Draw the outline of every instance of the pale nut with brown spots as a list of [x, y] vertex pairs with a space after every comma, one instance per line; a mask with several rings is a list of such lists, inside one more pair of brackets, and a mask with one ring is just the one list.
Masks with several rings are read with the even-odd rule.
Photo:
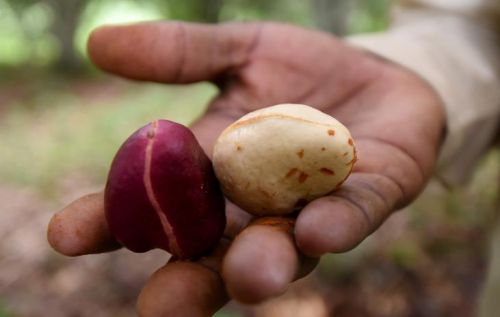
[[299, 104], [280, 104], [255, 111], [247, 114], [225, 129], [219, 137], [214, 147], [213, 158], [214, 169], [226, 197], [245, 210], [255, 215], [284, 215], [299, 209], [309, 202], [319, 197], [324, 196], [339, 188], [349, 175], [356, 160], [356, 152], [353, 140], [347, 128], [336, 119], [314, 108]]

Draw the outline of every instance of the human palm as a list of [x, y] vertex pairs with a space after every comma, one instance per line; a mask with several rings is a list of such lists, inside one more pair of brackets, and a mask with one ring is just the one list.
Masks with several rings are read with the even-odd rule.
[[[256, 220], [249, 227], [250, 216], [230, 203], [227, 209], [228, 223], [225, 236], [214, 254], [195, 262], [171, 262], [152, 275], [139, 297], [138, 308], [141, 316], [206, 316], [217, 310], [231, 297], [247, 303], [255, 303], [283, 293], [293, 280], [309, 272], [314, 266], [318, 257], [327, 252], [342, 252], [353, 248], [377, 228], [394, 211], [408, 204], [423, 188], [432, 171], [442, 136], [444, 117], [439, 99], [428, 85], [409, 71], [348, 45], [343, 41], [323, 33], [282, 24], [266, 23], [208, 25], [173, 22], [154, 22], [132, 25], [101, 28], [94, 32], [89, 41], [89, 53], [95, 64], [106, 71], [128, 78], [166, 83], [187, 83], [210, 80], [220, 88], [220, 93], [210, 104], [206, 113], [191, 127], [204, 148], [210, 155], [214, 141], [224, 128], [246, 113], [264, 107], [280, 103], [301, 103], [313, 106], [337, 118], [349, 128], [355, 141], [359, 160], [352, 174], [340, 190], [311, 202], [303, 208], [294, 221]], [[104, 218], [102, 194], [92, 194], [76, 201], [54, 216], [49, 226], [48, 240], [56, 250], [68, 256], [108, 251], [119, 247], [108, 232]], [[81, 234], [74, 233], [77, 226]]]

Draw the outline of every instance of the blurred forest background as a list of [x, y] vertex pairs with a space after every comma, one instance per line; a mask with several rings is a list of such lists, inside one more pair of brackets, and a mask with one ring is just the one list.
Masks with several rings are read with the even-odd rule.
[[[188, 124], [203, 112], [206, 103], [217, 91], [208, 83], [180, 87], [125, 81], [102, 74], [90, 65], [85, 52], [86, 40], [90, 31], [98, 25], [157, 19], [170, 19], [209, 22], [236, 20], [277, 20], [321, 29], [340, 35], [383, 30], [390, 24], [390, 0], [117, 0], [0, 0], [0, 317], [29, 316], [134, 316], [135, 298], [149, 274], [165, 262], [167, 255], [157, 251], [138, 255], [122, 250], [111, 254], [90, 256], [74, 259], [62, 257], [51, 250], [45, 241], [45, 230], [50, 216], [64, 205], [83, 194], [101, 189], [112, 157], [123, 140], [138, 127], [155, 118], [166, 118]], [[451, 190], [445, 189], [436, 182], [431, 183], [424, 196], [408, 210], [394, 215], [382, 229], [352, 252], [324, 257], [315, 273], [295, 285], [286, 296], [254, 308], [230, 304], [217, 317], [260, 316], [472, 316], [479, 288], [486, 270], [489, 227], [494, 217], [500, 171], [500, 153], [492, 151], [483, 160], [468, 186]]]

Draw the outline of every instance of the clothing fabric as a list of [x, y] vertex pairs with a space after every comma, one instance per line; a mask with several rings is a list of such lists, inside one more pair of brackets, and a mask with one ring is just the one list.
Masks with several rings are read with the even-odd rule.
[[[500, 116], [500, 34], [491, 19], [481, 19], [479, 13], [494, 7], [490, 1], [442, 1], [434, 1], [439, 6], [427, 4], [428, 1], [403, 1], [407, 4], [396, 11], [393, 27], [387, 32], [376, 34], [367, 34], [355, 36], [348, 39], [353, 44], [364, 48], [402, 65], [419, 75], [431, 85], [443, 100], [447, 116], [447, 134], [437, 166], [436, 175], [447, 184], [454, 185], [462, 183], [467, 180], [481, 155], [487, 150], [498, 136], [498, 128]], [[498, 12], [490, 9], [488, 17], [500, 17], [500, 0]], [[446, 3], [449, 3], [449, 10], [444, 10]]]
[[[395, 11], [394, 22], [389, 31], [383, 33], [358, 35], [348, 39], [351, 43], [402, 65], [420, 76], [432, 86], [443, 101], [447, 117], [447, 134], [439, 158], [435, 175], [447, 185], [455, 185], [465, 182], [469, 177], [481, 155], [490, 148], [499, 137], [500, 113], [500, 0], [402, 0]], [[478, 316], [485, 317], [499, 316], [500, 307], [500, 220], [492, 234], [490, 267], [478, 308]]]

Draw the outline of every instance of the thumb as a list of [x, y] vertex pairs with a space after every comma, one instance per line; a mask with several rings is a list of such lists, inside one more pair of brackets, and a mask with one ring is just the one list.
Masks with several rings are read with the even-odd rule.
[[132, 79], [171, 83], [189, 83], [208, 80], [213, 80], [228, 70], [233, 69], [245, 63], [249, 52], [252, 48], [257, 32], [257, 24], [231, 23], [215, 25], [179, 22], [165, 22], [157, 21], [126, 25], [100, 27], [93, 31], [88, 41], [88, 53], [95, 65], [108, 72]]

